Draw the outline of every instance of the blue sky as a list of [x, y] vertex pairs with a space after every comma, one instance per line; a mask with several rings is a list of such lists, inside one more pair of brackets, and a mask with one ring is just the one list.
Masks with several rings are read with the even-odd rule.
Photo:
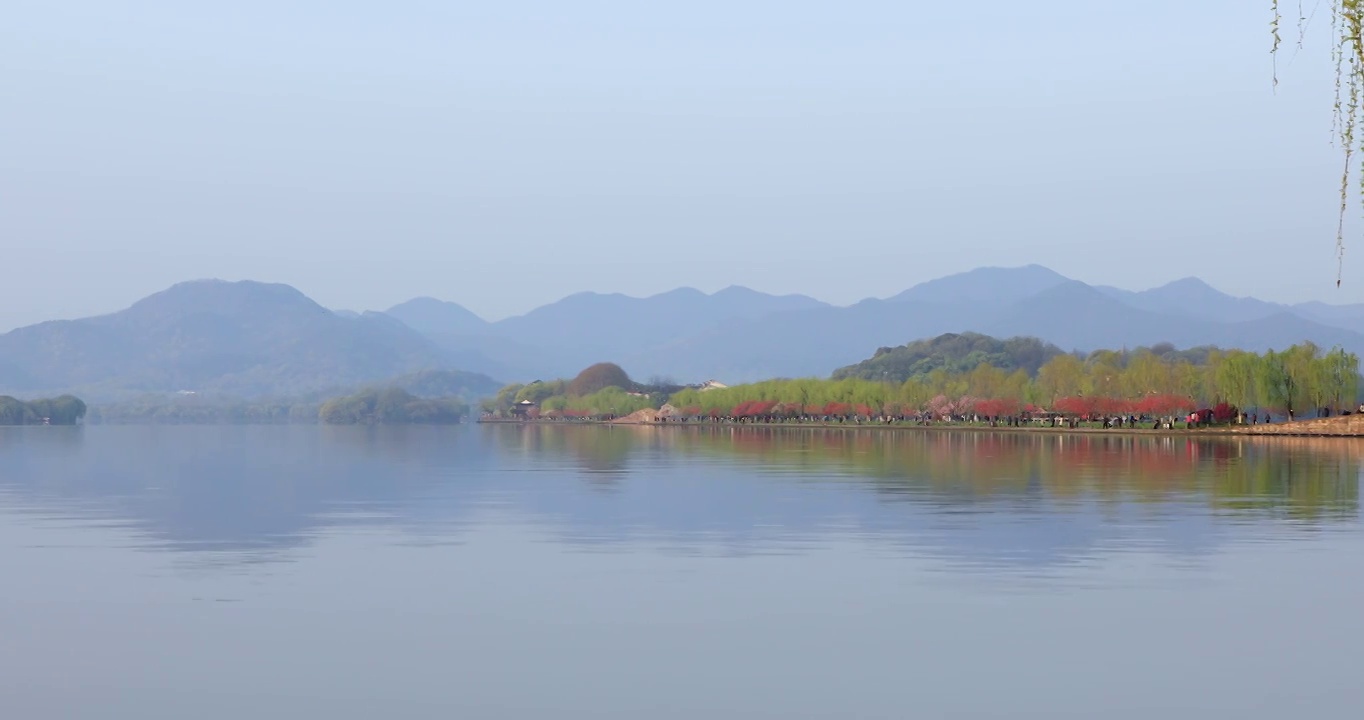
[[1139, 4], [1069, 0], [939, 3], [869, 0], [654, 3], [590, 0], [475, 3], [410, 0], [198, 3], [10, 0], [0, 37], [0, 258], [0, 328], [115, 310], [177, 281], [207, 277], [287, 282], [330, 307], [380, 309], [420, 294], [456, 301], [489, 318], [511, 315], [580, 290], [647, 294], [685, 285], [713, 291], [733, 283], [847, 303], [976, 266], [1039, 263], [1084, 281], [1139, 289], [1194, 274], [1229, 292], [1283, 301], [1364, 302], [1364, 263], [1347, 254], [1343, 289], [1334, 288], [1335, 187], [1342, 160], [1330, 143], [1331, 76], [1328, 7], [1322, 7], [1300, 55], [1290, 17], [1277, 95], [1270, 89], [1269, 0], [1151, 0]]

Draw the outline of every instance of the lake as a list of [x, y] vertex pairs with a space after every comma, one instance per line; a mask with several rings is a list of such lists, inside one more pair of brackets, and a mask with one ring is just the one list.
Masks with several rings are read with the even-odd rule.
[[756, 718], [1353, 718], [1364, 705], [1364, 528], [1359, 514], [1364, 443], [1340, 439], [1212, 439], [903, 430], [505, 426], [441, 427], [0, 427], [0, 708], [11, 718], [547, 718], [587, 719]]

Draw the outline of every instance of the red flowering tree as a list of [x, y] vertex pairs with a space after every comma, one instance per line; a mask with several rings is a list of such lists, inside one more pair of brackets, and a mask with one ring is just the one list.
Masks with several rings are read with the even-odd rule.
[[1053, 408], [1056, 412], [1065, 415], [1084, 417], [1089, 416], [1093, 411], [1093, 403], [1091, 399], [1081, 396], [1071, 396], [1067, 397], [1063, 397], [1055, 401]]
[[825, 405], [822, 409], [822, 414], [830, 416], [841, 417], [845, 417], [852, 414], [853, 410], [852, 406], [846, 403], [830, 402]]
[[998, 417], [1014, 415], [1020, 411], [1020, 402], [1010, 399], [991, 399], [978, 401], [975, 406], [975, 412], [987, 417]]
[[1132, 413], [1135, 405], [1132, 401], [1120, 398], [1102, 397], [1097, 398], [1093, 398], [1091, 404], [1091, 412], [1095, 414], [1106, 416], [1124, 416]]
[[1166, 415], [1175, 415], [1194, 410], [1197, 405], [1188, 397], [1172, 394], [1155, 394], [1143, 398], [1136, 406], [1136, 410], [1144, 414], [1157, 416]]
[[954, 404], [955, 413], [960, 415], [983, 414], [978, 407], [981, 400], [973, 396], [965, 395], [957, 400]]

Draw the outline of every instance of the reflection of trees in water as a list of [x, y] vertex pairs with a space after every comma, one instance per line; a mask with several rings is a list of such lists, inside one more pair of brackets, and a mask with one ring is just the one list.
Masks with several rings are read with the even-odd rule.
[[97, 428], [23, 428], [23, 437], [0, 433], [0, 492], [10, 491], [29, 507], [75, 514], [91, 513], [124, 519], [158, 546], [187, 550], [277, 549], [303, 544], [318, 527], [341, 523], [337, 515], [387, 513], [399, 505], [430, 494], [447, 476], [431, 468], [456, 468], [478, 463], [483, 449], [458, 440], [458, 429], [434, 426], [355, 427], [277, 426], [184, 427], [180, 426], [109, 426]]
[[[1364, 442], [1336, 439], [1241, 438], [1219, 439], [1140, 436], [816, 429], [521, 426], [478, 427], [202, 427], [0, 428], [0, 507], [78, 517], [116, 518], [154, 546], [184, 551], [227, 550], [266, 554], [308, 543], [327, 527], [375, 523], [451, 537], [485, 507], [508, 502], [529, 514], [572, 523], [587, 535], [628, 537], [633, 523], [645, 523], [683, 538], [707, 536], [718, 528], [747, 543], [769, 522], [807, 534], [854, 513], [856, 522], [895, 537], [906, 536], [920, 511], [1004, 510], [1009, 517], [1044, 516], [1041, 525], [1058, 537], [1072, 531], [1091, 542], [1100, 535], [1083, 527], [1095, 509], [1167, 504], [1206, 508], [1192, 513], [1284, 518], [1318, 524], [1357, 517]], [[972, 552], [1014, 552], [1008, 542], [1037, 543], [1061, 554], [1056, 538], [1025, 535], [1018, 541], [997, 524]], [[569, 479], [575, 474], [592, 488], [650, 489], [601, 501]], [[784, 492], [788, 484], [818, 483], [810, 492]], [[866, 502], [867, 490], [898, 504]], [[653, 472], [665, 476], [657, 488], [648, 488]], [[694, 471], [715, 482], [692, 484]], [[828, 485], [840, 481], [850, 484], [846, 492]], [[958, 543], [955, 534], [931, 542]]]
[[17, 447], [21, 445], [59, 450], [74, 450], [80, 446], [84, 438], [85, 428], [81, 425], [55, 426], [0, 426], [0, 450], [10, 447]]
[[1215, 507], [1235, 511], [1282, 510], [1287, 516], [1297, 519], [1346, 519], [1357, 517], [1359, 500], [1360, 446], [1353, 441], [1339, 441], [1334, 448], [1320, 439], [1265, 439], [1239, 442], [1241, 455], [1224, 463], [1214, 478], [1213, 503]]
[[1233, 513], [1277, 512], [1301, 519], [1355, 517], [1358, 513], [1362, 443], [1350, 440], [1165, 437], [1138, 435], [849, 430], [827, 428], [793, 429], [762, 427], [672, 428], [527, 427], [535, 452], [570, 454], [586, 470], [621, 471], [632, 453], [648, 449], [745, 461], [773, 472], [794, 470], [806, 477], [860, 475], [886, 496], [909, 499], [930, 494], [936, 502], [955, 498], [961, 502], [1027, 500], [1160, 503], [1200, 501]]
[[[356, 453], [370, 458], [401, 463], [422, 457], [428, 462], [443, 463], [460, 459], [462, 432], [458, 426], [450, 425], [320, 425], [319, 440], [345, 452]], [[291, 437], [288, 442], [298, 442]]]
[[588, 475], [589, 483], [608, 486], [614, 485], [628, 469], [630, 455], [652, 445], [659, 434], [658, 429], [638, 426], [600, 426], [525, 424], [521, 425], [485, 425], [485, 435], [492, 435], [492, 441], [500, 448], [531, 456], [552, 457], [571, 457], [580, 471]]
[[79, 458], [85, 439], [85, 426], [0, 426], [0, 490], [22, 484], [47, 493], [69, 493], [81, 483], [81, 475], [74, 473], [56, 473], [44, 472], [40, 462], [34, 461], [34, 457]]

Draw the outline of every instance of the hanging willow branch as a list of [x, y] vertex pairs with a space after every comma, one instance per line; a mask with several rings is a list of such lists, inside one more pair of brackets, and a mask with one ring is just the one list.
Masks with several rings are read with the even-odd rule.
[[[1345, 220], [1349, 205], [1352, 174], [1356, 153], [1356, 134], [1364, 93], [1364, 0], [1328, 0], [1331, 4], [1331, 20], [1333, 41], [1332, 56], [1335, 68], [1335, 89], [1333, 112], [1333, 135], [1343, 154], [1343, 166], [1339, 187], [1340, 200], [1336, 242], [1337, 261], [1337, 287], [1341, 282], [1343, 267]], [[1274, 88], [1278, 85], [1278, 55], [1282, 42], [1281, 29], [1282, 23], [1281, 0], [1270, 0], [1272, 14], [1271, 27]], [[1299, 0], [1297, 25], [1299, 49], [1311, 18], [1304, 11], [1303, 3]], [[1364, 168], [1358, 172], [1361, 180], [1360, 193], [1364, 199]]]

